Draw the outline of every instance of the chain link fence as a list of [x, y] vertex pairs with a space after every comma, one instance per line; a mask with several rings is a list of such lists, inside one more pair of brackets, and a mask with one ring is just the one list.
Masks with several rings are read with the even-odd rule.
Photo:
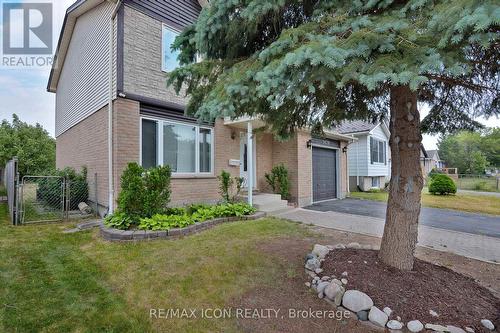
[[460, 174], [458, 176], [457, 185], [458, 189], [465, 190], [477, 191], [490, 192], [500, 192], [500, 177], [491, 176], [485, 175], [474, 175]]
[[97, 174], [85, 177], [59, 176], [29, 176], [19, 177], [18, 168], [18, 162], [15, 158], [6, 164], [3, 176], [5, 187], [7, 194], [8, 208], [12, 224], [16, 225], [38, 223], [58, 222], [67, 220], [93, 218], [99, 217], [98, 194], [98, 185]]

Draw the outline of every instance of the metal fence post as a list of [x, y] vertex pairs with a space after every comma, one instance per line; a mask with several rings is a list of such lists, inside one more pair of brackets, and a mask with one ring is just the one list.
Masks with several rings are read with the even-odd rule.
[[94, 175], [95, 199], [95, 217], [97, 218], [99, 216], [98, 207], [98, 182], [97, 184], [98, 179], [98, 175], [96, 172]]

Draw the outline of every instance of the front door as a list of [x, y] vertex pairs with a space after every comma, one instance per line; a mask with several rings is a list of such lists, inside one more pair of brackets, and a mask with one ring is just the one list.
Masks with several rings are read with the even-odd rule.
[[248, 179], [249, 175], [248, 171], [250, 166], [248, 165], [251, 155], [253, 155], [254, 177], [253, 187], [256, 187], [256, 177], [255, 150], [256, 152], [255, 145], [255, 139], [254, 142], [254, 154], [250, 154], [248, 150], [248, 140], [247, 133], [241, 133], [240, 142], [240, 175], [244, 180], [243, 184], [244, 188], [248, 188]]
[[334, 199], [337, 197], [337, 166], [336, 164], [337, 154], [336, 150], [316, 147], [313, 147], [313, 202]]

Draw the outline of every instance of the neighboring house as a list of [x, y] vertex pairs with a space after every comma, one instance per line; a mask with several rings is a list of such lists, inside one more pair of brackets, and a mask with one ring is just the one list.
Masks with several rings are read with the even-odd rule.
[[295, 137], [285, 142], [276, 141], [269, 132], [259, 131], [252, 135], [252, 130], [266, 125], [255, 119], [219, 119], [214, 123], [201, 123], [185, 115], [186, 98], [176, 95], [174, 91], [166, 86], [166, 74], [177, 66], [177, 54], [171, 51], [170, 47], [176, 35], [185, 27], [195, 21], [201, 9], [200, 2], [193, 0], [144, 1], [138, 0], [126, 0], [116, 3], [100, 0], [80, 0], [70, 7], [67, 12], [47, 90], [56, 94], [57, 167], [88, 168], [89, 177], [98, 176], [97, 202], [104, 208], [112, 211], [120, 190], [120, 177], [129, 162], [137, 162], [146, 167], [170, 165], [173, 171], [171, 205], [208, 201], [213, 202], [220, 198], [218, 176], [223, 169], [246, 179], [246, 184], [253, 182], [252, 190], [269, 191], [265, 177], [275, 165], [284, 164], [289, 170], [291, 185], [291, 202], [303, 207], [317, 201], [345, 197], [348, 190], [346, 147], [352, 138], [333, 131], [327, 133], [324, 139], [312, 139], [309, 131], [299, 131]]
[[421, 164], [422, 170], [424, 177], [428, 177], [426, 176], [434, 169], [436, 169], [440, 170], [445, 168], [445, 163], [444, 161], [440, 159], [438, 150], [427, 150], [426, 151], [424, 147], [422, 147], [421, 158]]
[[391, 171], [391, 164], [389, 144], [390, 134], [388, 127], [384, 122], [372, 123], [358, 120], [345, 122], [336, 128], [339, 133], [346, 135], [353, 136], [358, 139], [349, 146], [348, 154], [350, 187], [352, 189], [358, 188], [362, 191], [367, 191], [374, 188], [381, 189], [385, 187], [385, 183], [390, 179]]

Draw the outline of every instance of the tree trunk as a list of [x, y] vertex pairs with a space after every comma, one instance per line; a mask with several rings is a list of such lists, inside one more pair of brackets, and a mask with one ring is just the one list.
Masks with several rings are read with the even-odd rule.
[[414, 262], [414, 253], [417, 241], [419, 216], [421, 207], [421, 193], [423, 186], [423, 179], [420, 164], [420, 156], [422, 141], [420, 126], [420, 116], [417, 107], [417, 93], [410, 90], [409, 86], [397, 86], [390, 89], [390, 111], [391, 115], [390, 126], [391, 135], [390, 140], [392, 159], [390, 190], [386, 216], [386, 223], [379, 257], [382, 262], [401, 270], [412, 270]]

